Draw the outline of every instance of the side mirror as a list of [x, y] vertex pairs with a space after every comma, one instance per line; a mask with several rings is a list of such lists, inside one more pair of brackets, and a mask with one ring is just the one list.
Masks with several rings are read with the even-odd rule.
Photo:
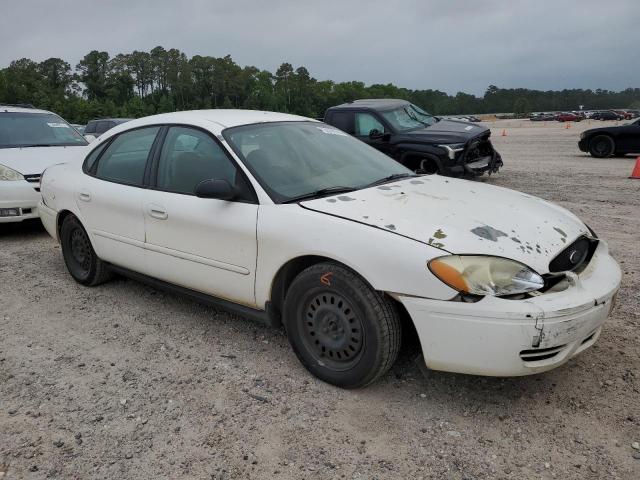
[[220, 179], [210, 179], [199, 182], [195, 189], [195, 195], [200, 198], [206, 198], [224, 200], [231, 200], [236, 197], [236, 193], [233, 187], [229, 183], [228, 181]]
[[373, 128], [375, 129], [371, 129], [369, 133], [369, 138], [373, 140], [375, 139], [379, 139], [383, 138], [384, 134], [377, 129]]

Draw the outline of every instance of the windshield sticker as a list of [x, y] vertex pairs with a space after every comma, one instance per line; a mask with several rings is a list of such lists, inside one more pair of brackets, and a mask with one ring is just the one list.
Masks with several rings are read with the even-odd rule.
[[51, 123], [47, 122], [47, 125], [52, 128], [69, 128], [69, 126], [67, 124], [63, 123]]
[[348, 136], [349, 135], [344, 132], [332, 128], [320, 127], [316, 127], [324, 133], [334, 135], [344, 136]]
[[475, 127], [473, 126], [469, 126], [465, 127], [465, 130], [471, 130]]

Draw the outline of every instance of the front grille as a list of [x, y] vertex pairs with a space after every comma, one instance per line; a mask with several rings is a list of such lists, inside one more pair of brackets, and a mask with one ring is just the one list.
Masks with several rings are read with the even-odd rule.
[[562, 345], [546, 348], [538, 349], [522, 350], [519, 355], [522, 360], [528, 362], [532, 362], [550, 359], [554, 357], [560, 353], [566, 346], [566, 345]]
[[40, 192], [40, 184], [41, 174], [33, 174], [29, 175], [24, 175], [24, 177], [27, 182], [31, 183], [34, 188], [36, 191]]
[[587, 266], [598, 244], [598, 239], [582, 236], [567, 247], [552, 260], [549, 265], [549, 271], [554, 273], [568, 271], [575, 271]]

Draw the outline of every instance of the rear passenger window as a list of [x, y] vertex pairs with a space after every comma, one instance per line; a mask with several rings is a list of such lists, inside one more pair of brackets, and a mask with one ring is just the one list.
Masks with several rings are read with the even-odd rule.
[[96, 177], [106, 180], [133, 185], [142, 185], [146, 163], [153, 143], [160, 127], [150, 127], [138, 129], [120, 134], [109, 145], [97, 164]]
[[97, 159], [105, 148], [108, 142], [104, 142], [103, 144], [96, 148], [86, 157], [83, 170], [86, 172], [91, 172]]
[[95, 133], [96, 129], [96, 122], [89, 122], [87, 125], [84, 133], [87, 134], [91, 134]]
[[331, 118], [329, 123], [339, 129], [353, 135], [354, 133], [354, 122], [353, 120], [354, 116], [354, 112], [342, 112], [336, 111], [331, 114]]

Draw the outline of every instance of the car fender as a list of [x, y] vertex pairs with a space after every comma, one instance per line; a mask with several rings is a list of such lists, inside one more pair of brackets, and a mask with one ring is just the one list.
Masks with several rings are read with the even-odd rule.
[[[41, 180], [41, 188], [42, 202], [51, 210], [50, 214], [55, 216], [55, 225], [58, 225], [60, 214], [65, 211], [69, 211], [79, 219], [81, 223], [85, 222], [78, 206], [75, 192], [80, 180], [78, 176], [82, 174], [80, 166], [76, 161], [72, 163], [60, 164], [47, 168], [43, 173]], [[57, 228], [54, 238], [59, 241]]]
[[324, 213], [313, 211], [296, 204], [288, 205], [261, 205], [258, 214], [258, 255], [256, 271], [256, 304], [263, 309], [270, 300], [275, 278], [281, 268], [292, 260], [306, 256], [323, 257], [342, 264], [355, 271], [376, 290], [396, 294], [410, 295], [448, 300], [458, 293], [440, 281], [428, 270], [427, 262], [433, 258], [447, 254], [444, 250], [436, 248], [395, 233], [389, 228], [380, 228]]

